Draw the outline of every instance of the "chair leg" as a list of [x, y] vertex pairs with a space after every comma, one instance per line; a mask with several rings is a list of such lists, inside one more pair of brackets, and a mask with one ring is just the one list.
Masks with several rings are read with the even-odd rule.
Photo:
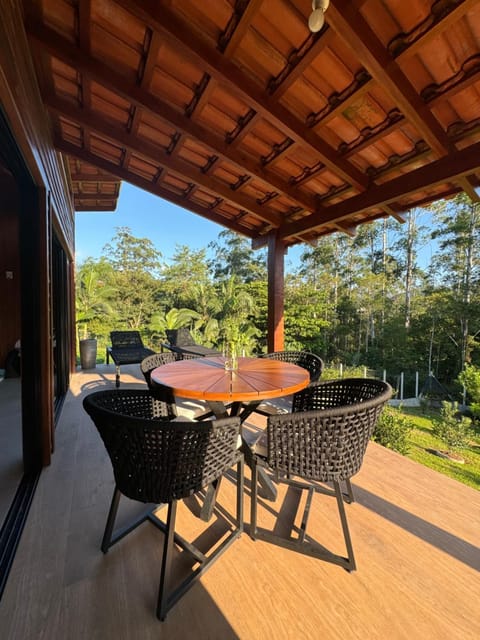
[[120, 366], [118, 365], [116, 365], [116, 375], [115, 384], [116, 388], [119, 388], [120, 386]]
[[114, 525], [118, 509], [121, 494], [117, 487], [115, 487], [114, 492], [112, 498], [104, 534], [101, 545], [101, 549], [103, 553], [107, 553], [110, 546]]
[[111, 502], [110, 508], [101, 545], [101, 549], [104, 554], [115, 544], [149, 518], [153, 508], [150, 506], [133, 520], [128, 524], [114, 532], [114, 527], [118, 509], [121, 493], [117, 487], [115, 487]]
[[177, 501], [173, 500], [168, 506], [168, 512], [166, 525], [166, 529], [162, 559], [158, 600], [157, 609], [157, 617], [164, 622], [169, 607], [167, 590], [170, 583], [171, 569], [173, 549], [175, 524], [177, 505]]
[[347, 551], [347, 562], [345, 567], [348, 571], [352, 571], [356, 570], [356, 566], [352, 544], [345, 511], [344, 500], [339, 482], [334, 481], [333, 483], [340, 517]]
[[205, 522], [207, 522], [211, 519], [217, 498], [221, 482], [221, 478], [219, 478], [212, 482], [207, 488], [204, 502], [200, 512], [200, 519]]
[[240, 533], [243, 532], [244, 516], [243, 506], [244, 486], [244, 459], [243, 455], [237, 464], [237, 498], [236, 511], [237, 517], [236, 521], [237, 523], [237, 527]]
[[258, 484], [258, 471], [257, 462], [253, 456], [251, 467], [251, 514], [250, 533], [250, 537], [254, 540], [256, 539], [257, 529], [257, 506]]
[[[166, 618], [167, 613], [173, 606], [187, 591], [228, 548], [241, 534], [243, 530], [243, 493], [244, 463], [243, 456], [238, 460], [237, 467], [236, 526], [210, 556], [203, 555], [190, 543], [184, 544], [183, 540], [178, 538], [175, 533], [175, 524], [177, 505], [177, 501], [173, 501], [168, 506], [168, 511], [164, 531], [165, 537], [164, 542], [157, 608], [157, 617], [163, 622]], [[199, 564], [183, 581], [179, 586], [172, 590], [168, 588], [171, 584], [173, 547], [176, 541], [181, 547], [192, 554]]]

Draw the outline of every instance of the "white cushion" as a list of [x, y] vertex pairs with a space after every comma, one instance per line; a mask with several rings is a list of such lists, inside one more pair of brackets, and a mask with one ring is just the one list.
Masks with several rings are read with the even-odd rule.
[[259, 404], [256, 410], [272, 416], [281, 414], [285, 414], [289, 413], [289, 409], [285, 406], [282, 406], [273, 402], [266, 401]]
[[[196, 421], [188, 416], [184, 415], [177, 415], [176, 417], [171, 419], [170, 422], [196, 422]], [[243, 443], [241, 435], [239, 433], [237, 440], [237, 449], [241, 448]]]

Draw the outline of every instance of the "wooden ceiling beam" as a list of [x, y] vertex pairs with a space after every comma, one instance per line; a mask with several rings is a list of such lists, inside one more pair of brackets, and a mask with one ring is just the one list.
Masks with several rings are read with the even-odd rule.
[[[83, 183], [73, 183], [73, 192], [75, 199], [80, 200], [95, 200], [108, 202], [112, 202], [118, 200], [119, 190], [116, 190], [112, 193], [105, 193], [101, 191], [93, 190], [93, 184], [90, 190], [90, 183], [87, 184], [87, 188], [86, 190]], [[118, 184], [121, 184], [121, 181], [118, 181]]]
[[158, 165], [182, 178], [195, 183], [218, 196], [231, 202], [240, 208], [245, 209], [258, 218], [276, 227], [280, 226], [282, 219], [280, 215], [259, 204], [252, 198], [243, 194], [239, 190], [233, 191], [229, 185], [215, 177], [203, 173], [200, 169], [196, 169], [189, 163], [177, 157], [173, 157], [160, 147], [146, 140], [139, 139], [125, 131], [122, 127], [111, 125], [110, 122], [90, 110], [76, 108], [67, 102], [52, 96], [44, 96], [44, 100], [49, 109], [79, 124], [84, 128], [108, 139], [118, 145], [144, 158], [154, 165]]
[[469, 196], [472, 201], [477, 203], [480, 202], [480, 193], [477, 193], [477, 188], [474, 179], [470, 176], [464, 176], [459, 178], [458, 183], [465, 193]]
[[426, 102], [431, 109], [451, 98], [462, 91], [477, 83], [480, 78], [480, 67], [472, 73], [467, 73], [457, 81], [452, 83], [443, 90], [432, 94], [431, 98], [425, 98]]
[[287, 109], [269, 97], [265, 95], [261, 88], [235, 65], [217, 50], [209, 46], [206, 41], [198, 36], [167, 7], [150, 2], [148, 10], [145, 3], [139, 4], [133, 0], [117, 0], [125, 9], [157, 30], [177, 48], [181, 48], [190, 59], [247, 104], [252, 107], [289, 137], [316, 154], [328, 167], [345, 181], [352, 184], [360, 190], [366, 189], [368, 185], [368, 178], [352, 164], [338, 156], [333, 148], [322, 140], [315, 132], [307, 127]]
[[[78, 11], [78, 40], [80, 48], [88, 54], [91, 54], [91, 0], [80, 0], [77, 11]], [[82, 92], [82, 105], [88, 108], [91, 106], [91, 96], [90, 83], [84, 79], [81, 86]], [[87, 131], [85, 142], [88, 146], [89, 143]]]
[[120, 182], [118, 178], [109, 174], [103, 173], [95, 174], [91, 174], [84, 172], [70, 172], [70, 176], [72, 181], [83, 182], [97, 182], [116, 183]]
[[215, 214], [211, 209], [205, 208], [184, 198], [176, 195], [172, 192], [137, 175], [133, 174], [127, 170], [107, 160], [67, 142], [57, 136], [54, 140], [55, 147], [62, 152], [85, 161], [103, 170], [116, 175], [119, 179], [130, 183], [142, 189], [174, 204], [182, 208], [190, 211], [222, 226], [233, 230], [248, 237], [254, 238], [256, 234], [243, 226], [231, 221], [227, 220], [223, 216]]
[[[114, 212], [116, 209], [116, 204], [112, 204], [111, 206], [105, 205], [100, 205], [96, 203], [93, 203], [89, 206], [85, 203], [77, 205], [74, 200], [74, 207], [76, 212], [89, 212], [93, 211], [98, 212]], [[87, 199], [81, 198], [82, 202]]]
[[[406, 222], [406, 212], [398, 210], [389, 205], [385, 204], [381, 207], [387, 215], [392, 217], [398, 222], [402, 224]], [[395, 203], [397, 208], [399, 205]]]
[[480, 168], [480, 142], [463, 150], [454, 152], [450, 156], [442, 158], [409, 173], [400, 176], [386, 183], [378, 185], [372, 185], [368, 192], [360, 194], [342, 202], [331, 206], [320, 213], [313, 214], [288, 225], [282, 225], [279, 231], [281, 237], [289, 237], [310, 230], [328, 223], [341, 221], [357, 213], [389, 204], [417, 191], [439, 184], [451, 181], [455, 181], [465, 175], [472, 174]]
[[147, 110], [184, 134], [200, 141], [215, 154], [231, 163], [243, 173], [247, 171], [267, 185], [270, 190], [275, 190], [297, 201], [307, 209], [314, 210], [317, 206], [315, 198], [300, 191], [237, 149], [232, 149], [225, 140], [211, 133], [211, 131], [181, 114], [167, 103], [161, 100], [144, 89], [126, 81], [122, 75], [98, 60], [81, 52], [78, 48], [53, 30], [38, 23], [27, 22], [27, 31], [32, 43], [38, 43], [41, 48], [81, 73], [87, 75], [95, 81], [134, 104]]
[[[253, 19], [263, 2], [263, 0], [249, 0], [247, 7], [245, 8], [226, 45], [223, 49], [223, 52], [226, 57], [232, 57], [242, 40], [248, 30]], [[225, 36], [227, 34], [221, 34]]]
[[[150, 37], [144, 57], [144, 63], [139, 82], [141, 88], [148, 90], [152, 81], [156, 63], [161, 47], [161, 40], [156, 32], [151, 32]], [[135, 135], [139, 130], [142, 108], [141, 106], [135, 106], [133, 116], [129, 130], [131, 135]], [[127, 168], [130, 161], [131, 152], [127, 150], [122, 160], [123, 166]], [[90, 145], [85, 145], [87, 149]], [[85, 75], [84, 80], [85, 83]]]
[[454, 145], [450, 141], [446, 133], [414, 88], [397, 63], [389, 53], [361, 14], [353, 8], [350, 0], [336, 0], [330, 6], [326, 14], [326, 19], [337, 34], [353, 51], [370, 75], [390, 94], [397, 106], [405, 116], [417, 129], [422, 137], [437, 155], [443, 156], [455, 149]]

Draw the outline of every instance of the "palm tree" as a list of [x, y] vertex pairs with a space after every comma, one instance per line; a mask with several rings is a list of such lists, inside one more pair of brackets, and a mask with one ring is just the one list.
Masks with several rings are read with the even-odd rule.
[[112, 310], [109, 303], [109, 299], [113, 293], [112, 287], [108, 286], [100, 276], [95, 266], [92, 262], [85, 262], [77, 273], [76, 300], [76, 321], [78, 328], [78, 340], [89, 338], [89, 324], [94, 321], [100, 319], [106, 315], [111, 314]]
[[221, 283], [219, 299], [221, 308], [219, 316], [220, 320], [221, 334], [226, 345], [236, 345], [236, 352], [242, 349], [249, 350], [253, 338], [252, 323], [249, 318], [253, 314], [255, 307], [255, 303], [253, 298], [238, 282], [235, 276], [231, 276], [229, 279]]

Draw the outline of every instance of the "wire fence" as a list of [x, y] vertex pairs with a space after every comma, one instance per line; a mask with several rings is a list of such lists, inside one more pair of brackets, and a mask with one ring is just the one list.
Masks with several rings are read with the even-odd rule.
[[419, 401], [422, 390], [426, 382], [427, 377], [424, 373], [423, 376], [417, 371], [412, 373], [410, 372], [391, 373], [385, 369], [381, 370], [365, 367], [347, 367], [340, 363], [336, 363], [329, 366], [328, 370], [335, 372], [337, 377], [362, 376], [368, 378], [373, 378], [380, 379], [389, 383], [392, 387], [394, 391], [394, 399], [400, 401], [407, 399], [414, 399]]

